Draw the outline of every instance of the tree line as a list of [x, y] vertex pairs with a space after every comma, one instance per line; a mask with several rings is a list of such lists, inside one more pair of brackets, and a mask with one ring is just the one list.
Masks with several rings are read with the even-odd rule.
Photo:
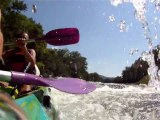
[[[82, 78], [83, 79], [93, 81], [100, 81], [103, 79], [97, 74], [99, 73], [88, 73], [87, 71], [87, 67], [88, 63], [86, 58], [82, 56], [81, 55], [78, 51], [70, 51], [67, 49], [55, 49], [47, 48], [47, 44], [44, 42], [37, 42], [33, 43], [28, 43], [28, 48], [34, 48], [36, 51], [36, 60], [42, 76], [47, 77], [65, 76], [72, 77]], [[43, 35], [43, 28], [40, 23], [36, 23], [32, 18], [29, 18], [21, 13], [28, 9], [26, 3], [25, 4], [23, 0], [0, 0], [0, 7], [2, 10], [2, 15], [3, 13], [2, 20], [2, 31], [4, 35], [5, 43], [9, 42], [13, 42], [14, 39], [15, 41], [15, 34], [22, 30], [28, 32], [30, 38], [35, 38], [42, 37]], [[14, 46], [4, 46], [4, 50], [6, 50], [11, 48]]]
[[[149, 81], [148, 71], [147, 71], [149, 66], [147, 62], [143, 60], [142, 59], [141, 57], [139, 58], [130, 66], [125, 68], [122, 72], [121, 76], [118, 76], [114, 78], [112, 82], [121, 83], [135, 83], [141, 80], [142, 82], [145, 81], [145, 83]], [[148, 52], [153, 53], [154, 57], [155, 64], [158, 68], [159, 71], [160, 67], [160, 61], [159, 56], [160, 58], [159, 50], [160, 52], [160, 46], [158, 45], [155, 47], [150, 51]]]

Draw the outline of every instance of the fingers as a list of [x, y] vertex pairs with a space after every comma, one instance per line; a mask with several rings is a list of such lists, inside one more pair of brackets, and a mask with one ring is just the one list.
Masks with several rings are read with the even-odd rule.
[[18, 38], [16, 41], [17, 45], [20, 46], [25, 46], [26, 44], [26, 39], [24, 38]]
[[25, 33], [22, 33], [22, 36], [18, 37], [20, 38], [17, 38], [16, 42], [19, 47], [27, 46], [25, 45], [27, 44], [26, 41], [29, 37], [27, 33], [23, 32]]
[[26, 41], [26, 38], [17, 38], [17, 41]]

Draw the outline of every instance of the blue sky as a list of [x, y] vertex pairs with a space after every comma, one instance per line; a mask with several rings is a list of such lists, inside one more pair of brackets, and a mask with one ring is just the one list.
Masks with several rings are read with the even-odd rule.
[[[78, 27], [80, 34], [80, 41], [78, 44], [65, 46], [60, 48], [66, 48], [72, 51], [78, 51], [82, 56], [87, 58], [88, 68], [88, 72], [96, 72], [102, 75], [110, 77], [114, 77], [121, 74], [122, 70], [124, 70], [126, 66], [130, 66], [140, 55], [143, 51], [148, 50], [148, 46], [147, 41], [144, 37], [144, 30], [141, 24], [135, 18], [134, 13], [135, 9], [131, 3], [126, 3], [116, 6], [111, 5], [110, 0], [24, 0], [28, 6], [28, 10], [23, 13], [29, 17], [32, 17], [36, 22], [42, 25], [45, 33], [53, 29], [69, 27]], [[149, 24], [154, 45], [156, 45], [159, 43], [158, 38], [160, 37], [157, 33], [157, 39], [155, 39], [155, 34], [159, 29], [159, 18], [158, 16], [160, 11], [153, 13], [154, 9], [154, 5], [150, 4], [147, 5], [147, 11], [146, 16]], [[120, 32], [119, 24], [123, 19], [126, 24], [126, 31]], [[37, 6], [37, 12], [32, 14], [32, 6], [33, 4]], [[138, 49], [138, 53], [135, 53], [132, 55], [129, 54], [132, 48], [134, 49]], [[109, 16], [114, 16], [114, 22], [110, 21]], [[50, 47], [55, 47], [53, 46], [47, 46]]]

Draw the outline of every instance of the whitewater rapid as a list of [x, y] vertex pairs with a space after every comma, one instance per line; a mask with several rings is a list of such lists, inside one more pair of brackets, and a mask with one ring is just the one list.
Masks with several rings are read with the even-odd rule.
[[153, 87], [150, 87], [146, 85], [131, 85], [119, 84], [109, 83], [111, 84], [103, 83], [95, 83], [97, 87], [98, 88], [94, 91], [88, 94], [77, 95], [65, 93], [57, 90], [53, 88], [51, 88], [51, 92], [47, 93], [51, 95], [52, 110], [51, 108], [52, 113], [50, 113], [54, 118], [52, 119], [57, 120], [160, 120], [160, 91], [155, 90]]

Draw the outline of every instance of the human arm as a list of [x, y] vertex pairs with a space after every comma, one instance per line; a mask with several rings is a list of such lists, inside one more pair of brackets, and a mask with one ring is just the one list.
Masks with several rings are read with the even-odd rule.
[[2, 32], [1, 27], [1, 19], [2, 15], [1, 12], [1, 8], [0, 10], [0, 59], [2, 59], [3, 47], [3, 43], [4, 41]]
[[27, 47], [24, 47], [23, 51], [26, 61], [31, 63], [31, 68], [34, 68], [36, 63], [36, 53], [34, 49], [29, 49], [28, 51]]
[[[1, 20], [2, 16], [1, 9], [0, 10], [0, 69], [4, 69], [4, 62], [2, 57], [3, 51], [3, 43], [4, 41], [2, 32], [1, 27]], [[0, 82], [0, 86], [4, 86], [2, 87], [8, 86], [8, 83], [4, 82]]]

